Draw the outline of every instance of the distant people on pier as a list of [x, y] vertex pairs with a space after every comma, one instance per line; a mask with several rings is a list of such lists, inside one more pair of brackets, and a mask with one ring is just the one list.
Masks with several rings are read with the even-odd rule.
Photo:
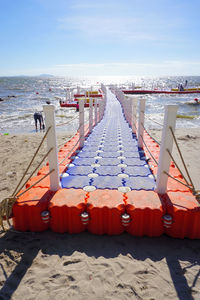
[[40, 130], [44, 129], [43, 130], [45, 129], [44, 120], [41, 112], [35, 112], [34, 114], [35, 128], [37, 133], [38, 129], [38, 124], [40, 128]]

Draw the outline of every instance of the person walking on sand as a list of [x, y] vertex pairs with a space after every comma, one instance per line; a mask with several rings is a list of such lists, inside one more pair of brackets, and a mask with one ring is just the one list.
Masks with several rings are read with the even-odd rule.
[[37, 132], [38, 128], [37, 126], [39, 121], [40, 130], [44, 129], [45, 128], [44, 123], [43, 117], [41, 112], [36, 112], [34, 113], [35, 127]]
[[76, 112], [79, 112], [79, 103], [77, 101], [76, 106]]

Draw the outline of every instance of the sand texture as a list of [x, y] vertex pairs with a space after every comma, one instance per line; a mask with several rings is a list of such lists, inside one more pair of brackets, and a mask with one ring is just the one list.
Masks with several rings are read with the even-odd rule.
[[[0, 234], [0, 299], [33, 300], [94, 299], [120, 299], [152, 299], [179, 299], [183, 300], [192, 299], [200, 300], [200, 240], [191, 240], [187, 239], [181, 240], [163, 236], [157, 238], [135, 237], [125, 233], [118, 236], [97, 236], [86, 232], [74, 235], [67, 234], [57, 234], [50, 231], [39, 233], [19, 233], [12, 230]], [[32, 157], [43, 135], [38, 134], [0, 136], [0, 200], [11, 195]], [[200, 189], [200, 161], [199, 157], [200, 141], [200, 129], [179, 129], [176, 133], [185, 161], [195, 185], [196, 189]], [[59, 135], [58, 144], [61, 144], [67, 138], [67, 134]], [[161, 133], [157, 131], [151, 131], [159, 141]], [[34, 165], [42, 158], [40, 153]], [[41, 152], [46, 152], [44, 146]]]

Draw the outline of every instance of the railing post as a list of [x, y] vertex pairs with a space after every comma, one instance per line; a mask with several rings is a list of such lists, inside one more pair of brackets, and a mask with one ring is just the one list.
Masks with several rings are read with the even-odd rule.
[[66, 102], [70, 102], [71, 98], [71, 94], [70, 89], [67, 89], [66, 92]]
[[128, 124], [129, 122], [129, 98], [125, 97], [126, 113], [126, 118]]
[[133, 105], [132, 104], [132, 100], [129, 96], [128, 101], [128, 120], [129, 126], [133, 127], [132, 126], [132, 111]]
[[133, 109], [133, 103], [131, 98], [129, 96], [129, 125], [131, 128], [132, 130], [132, 120], [133, 118], [132, 119], [133, 113], [132, 114]]
[[100, 104], [100, 120], [102, 120], [104, 111], [104, 101], [103, 97], [100, 101], [99, 106]]
[[121, 90], [119, 90], [119, 96], [118, 94], [120, 101], [121, 105], [122, 103], [122, 105], [124, 109], [125, 101], [125, 96]]
[[103, 102], [102, 108], [103, 106], [102, 113], [102, 119], [104, 114], [104, 113], [107, 102], [107, 90], [106, 93], [105, 92], [103, 99], [102, 98]]
[[124, 101], [122, 102], [124, 110], [124, 113], [125, 119], [127, 122], [127, 97], [124, 97]]
[[132, 132], [136, 134], [136, 130], [137, 118], [137, 98], [134, 97], [132, 100]]
[[176, 120], [176, 118], [178, 107], [177, 105], [166, 105], [165, 108], [164, 124], [163, 126], [162, 137], [161, 142], [159, 159], [157, 176], [156, 185], [156, 191], [161, 194], [162, 194], [166, 193], [167, 189], [168, 175], [164, 172], [169, 172], [170, 165], [171, 159], [167, 151], [168, 150], [172, 153], [173, 143], [173, 137], [171, 133], [170, 128], [170, 126], [174, 132]]
[[79, 146], [82, 148], [84, 144], [84, 104], [85, 100], [86, 99], [83, 98], [79, 99], [79, 137], [80, 141]]
[[89, 101], [89, 133], [91, 133], [93, 126], [93, 100], [90, 96]]
[[59, 175], [58, 156], [57, 143], [55, 125], [55, 109], [54, 105], [49, 104], [51, 105], [44, 105], [43, 108], [45, 116], [46, 129], [47, 131], [50, 126], [51, 128], [47, 135], [47, 151], [48, 151], [52, 148], [54, 149], [48, 154], [49, 170], [50, 171], [54, 169], [54, 171], [49, 175], [50, 177], [50, 190], [53, 191], [57, 191], [60, 187]]
[[138, 146], [141, 148], [143, 148], [143, 141], [144, 125], [144, 121], [145, 105], [145, 101], [147, 101], [143, 98], [140, 98], [139, 105], [139, 116], [138, 133]]
[[97, 124], [97, 98], [94, 98], [95, 108], [95, 127]]
[[98, 110], [97, 117], [97, 121], [99, 124], [100, 120], [100, 101], [98, 97], [97, 100], [97, 106]]
[[99, 102], [99, 123], [101, 121], [102, 117], [102, 98]]

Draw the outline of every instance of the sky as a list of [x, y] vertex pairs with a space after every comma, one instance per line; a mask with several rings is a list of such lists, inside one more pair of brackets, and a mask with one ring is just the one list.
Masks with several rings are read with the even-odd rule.
[[200, 20], [199, 16], [200, 6], [200, 0], [99, 0], [0, 0], [0, 76], [28, 75], [51, 74], [57, 76], [111, 76], [115, 75], [120, 76], [130, 75], [143, 76], [171, 76], [175, 75], [196, 76], [200, 75]]

